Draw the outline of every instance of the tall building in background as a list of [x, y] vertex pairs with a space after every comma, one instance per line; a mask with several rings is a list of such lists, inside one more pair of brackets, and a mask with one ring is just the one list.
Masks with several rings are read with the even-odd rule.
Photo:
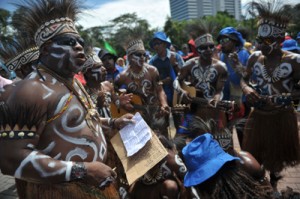
[[241, 0], [170, 0], [171, 19], [175, 20], [184, 20], [193, 19], [201, 17], [210, 15], [214, 16], [219, 11], [225, 11], [225, 10], [236, 19], [239, 20], [241, 19]]

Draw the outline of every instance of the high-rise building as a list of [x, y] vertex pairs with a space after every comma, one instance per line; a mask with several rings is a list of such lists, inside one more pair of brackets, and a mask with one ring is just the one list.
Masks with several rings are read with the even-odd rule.
[[241, 19], [241, 0], [170, 0], [170, 2], [171, 18], [175, 20], [185, 20], [197, 18], [210, 15], [215, 15], [219, 11], [226, 11], [236, 19], [239, 20]]

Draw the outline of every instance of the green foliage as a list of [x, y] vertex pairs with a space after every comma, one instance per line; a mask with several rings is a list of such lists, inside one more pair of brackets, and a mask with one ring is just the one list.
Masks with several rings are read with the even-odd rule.
[[13, 32], [11, 28], [10, 27], [10, 22], [11, 16], [10, 12], [4, 9], [0, 8], [0, 41], [8, 40], [6, 41], [12, 41], [13, 37]]

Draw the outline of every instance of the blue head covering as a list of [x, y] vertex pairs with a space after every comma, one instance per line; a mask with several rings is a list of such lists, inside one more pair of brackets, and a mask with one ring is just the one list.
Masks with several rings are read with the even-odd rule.
[[218, 43], [222, 37], [223, 36], [225, 36], [229, 38], [238, 42], [238, 46], [239, 48], [243, 48], [245, 40], [244, 42], [244, 40], [240, 32], [239, 32], [235, 29], [232, 27], [227, 27], [223, 29], [219, 32], [219, 36], [217, 38]]
[[183, 148], [182, 152], [184, 157], [185, 163], [188, 170], [184, 178], [184, 186], [189, 187], [203, 183], [205, 181], [217, 173], [225, 163], [235, 160], [239, 160], [239, 158], [232, 156], [225, 152], [216, 140], [214, 140], [212, 134], [206, 133], [200, 136], [199, 136]]
[[167, 47], [168, 49], [171, 45], [171, 42], [169, 37], [167, 37], [165, 33], [160, 31], [159, 31], [155, 33], [154, 34], [150, 42], [149, 43], [150, 46], [153, 50], [153, 43], [154, 39], [158, 39], [166, 43], [167, 43]]
[[283, 50], [291, 51], [292, 50], [300, 50], [300, 47], [297, 46], [297, 41], [293, 39], [288, 39], [290, 40], [286, 40], [283, 42], [282, 49]]

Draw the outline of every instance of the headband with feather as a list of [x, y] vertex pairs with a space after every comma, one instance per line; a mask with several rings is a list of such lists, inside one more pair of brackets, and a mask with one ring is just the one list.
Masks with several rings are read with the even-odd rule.
[[0, 55], [4, 62], [9, 72], [10, 71], [14, 71], [20, 69], [21, 67], [38, 60], [39, 56], [39, 52], [38, 48], [35, 44], [33, 38], [19, 35], [19, 36], [15, 37], [13, 41], [3, 41], [1, 46], [0, 49]]
[[254, 1], [248, 4], [249, 8], [249, 12], [251, 12], [251, 14], [257, 14], [258, 16], [258, 36], [261, 37], [268, 37], [283, 38], [285, 35], [285, 30], [289, 21], [289, 17], [287, 12], [284, 9], [282, 0], [276, 0], [262, 1], [262, 0], [258, 2]]
[[194, 29], [198, 36], [195, 40], [195, 44], [197, 48], [198, 47], [203, 44], [210, 43], [214, 43], [213, 37], [212, 34], [214, 34], [216, 30], [217, 26], [214, 22], [207, 21], [202, 19], [194, 21], [196, 23], [192, 25]]
[[76, 20], [76, 16], [80, 11], [80, 3], [76, 0], [24, 0], [19, 4], [15, 4], [20, 12], [16, 17], [14, 27], [20, 27], [21, 31], [33, 36], [37, 46], [40, 47], [47, 41], [56, 36], [60, 34], [67, 33], [72, 33], [79, 34], [75, 27], [74, 21]]

